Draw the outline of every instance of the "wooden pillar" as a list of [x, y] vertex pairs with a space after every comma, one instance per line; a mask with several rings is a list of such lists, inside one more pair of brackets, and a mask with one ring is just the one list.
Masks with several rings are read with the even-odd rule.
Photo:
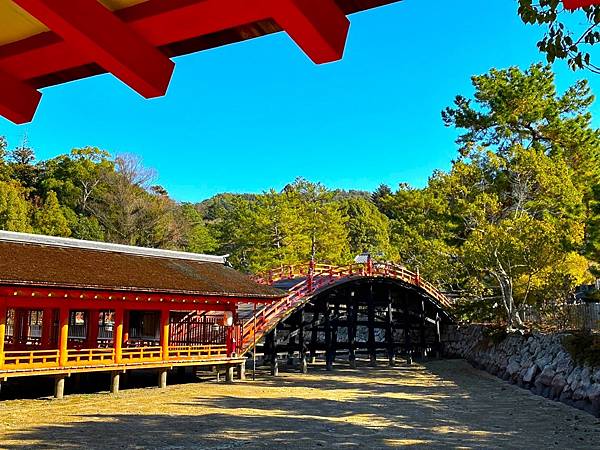
[[70, 311], [66, 306], [62, 306], [59, 311], [59, 366], [66, 366], [68, 359], [68, 339], [69, 327]]
[[120, 389], [120, 372], [116, 371], [115, 371], [111, 373], [111, 381], [110, 390], [111, 394], [118, 394]]
[[274, 328], [269, 335], [271, 336], [270, 343], [270, 348], [269, 350], [270, 354], [271, 376], [278, 376], [279, 371], [278, 366], [277, 343], [277, 328]]
[[287, 345], [288, 349], [287, 356], [287, 360], [286, 364], [290, 367], [293, 366], [296, 343], [296, 337], [294, 333], [298, 331], [298, 328], [291, 324]]
[[[115, 364], [122, 364], [122, 346], [123, 342], [124, 316], [124, 311], [122, 307], [116, 307], [114, 314], [113, 341], [113, 345], [115, 352]], [[113, 379], [115, 375], [113, 372]], [[118, 378], [116, 383], [118, 384]], [[118, 391], [118, 386], [117, 387], [117, 393]], [[118, 377], [118, 373], [116, 376]]]
[[349, 307], [347, 328], [348, 328], [349, 359], [349, 363], [351, 368], [356, 368], [356, 336], [357, 330], [358, 308], [358, 303], [355, 296], [351, 295], [348, 306]]
[[238, 365], [238, 379], [242, 381], [246, 380], [246, 362], [244, 361]]
[[425, 301], [423, 298], [421, 301], [420, 321], [419, 325], [420, 337], [420, 343], [421, 357], [424, 358], [427, 356], [425, 326], [426, 318]]
[[63, 399], [64, 395], [65, 385], [66, 376], [64, 375], [60, 375], [55, 378], [55, 390], [54, 395], [55, 399]]
[[234, 381], [234, 367], [233, 365], [229, 365], [227, 366], [226, 367], [226, 382], [231, 383]]
[[386, 331], [386, 336], [388, 351], [389, 366], [395, 366], [395, 352], [394, 339], [393, 316], [393, 307], [391, 293], [390, 291], [388, 299], [388, 303], [386, 319], [387, 324]]
[[310, 353], [310, 361], [313, 365], [316, 361], [316, 352], [318, 337], [318, 323], [320, 314], [318, 310], [313, 311], [312, 328], [311, 332]]
[[377, 353], [375, 337], [375, 319], [374, 288], [372, 283], [369, 287], [368, 310], [368, 347], [370, 362], [371, 367], [377, 364]]
[[158, 387], [162, 389], [166, 388], [167, 384], [167, 380], [168, 370], [167, 368], [160, 368], [158, 374]]
[[441, 333], [440, 328], [440, 317], [439, 312], [436, 313], [435, 324], [436, 329], [435, 332], [435, 342], [436, 356], [437, 358], [441, 358], [442, 354]]
[[332, 329], [331, 358], [332, 364], [335, 363], [337, 354], [338, 336], [340, 308], [339, 301], [335, 306], [333, 319], [332, 322]]
[[329, 302], [325, 302], [324, 307], [325, 308], [323, 313], [324, 315], [325, 342], [326, 356], [326, 370], [330, 372], [333, 368], [332, 347], [332, 336], [331, 317], [330, 306]]
[[304, 320], [304, 311], [302, 308], [299, 312], [299, 316], [298, 323], [299, 327], [298, 332], [299, 356], [299, 360], [300, 372], [304, 374], [308, 373], [308, 366], [305, 337], [304, 328], [305, 325]]
[[88, 348], [97, 348], [98, 346], [99, 325], [100, 315], [100, 310], [90, 310], [88, 315], [89, 319], [88, 330], [88, 335], [87, 344]]
[[164, 361], [169, 361], [169, 350], [170, 328], [170, 310], [162, 310], [160, 318], [160, 339], [162, 359]]
[[278, 375], [278, 368], [277, 345], [277, 328], [275, 328], [266, 335], [264, 350], [264, 359], [270, 363], [271, 373], [274, 377]]
[[410, 318], [409, 307], [408, 294], [404, 292], [404, 299], [403, 303], [404, 313], [404, 342], [407, 364], [412, 364], [412, 346], [410, 332], [411, 325]]
[[4, 350], [5, 340], [6, 328], [7, 312], [7, 308], [4, 303], [0, 303], [0, 369], [4, 363]]

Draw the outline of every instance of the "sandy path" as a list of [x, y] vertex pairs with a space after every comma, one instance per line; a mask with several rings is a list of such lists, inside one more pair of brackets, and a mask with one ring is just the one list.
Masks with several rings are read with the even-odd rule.
[[171, 386], [164, 390], [142, 389], [123, 391], [117, 398], [104, 393], [67, 396], [63, 401], [41, 400], [15, 400], [0, 402], [0, 448], [40, 447], [135, 448], [345, 448], [349, 447], [387, 448], [407, 445], [428, 448], [600, 448], [600, 422], [590, 415], [533, 395], [472, 368], [462, 361], [435, 361], [410, 367], [348, 369], [341, 367], [329, 374], [317, 366], [308, 376], [284, 372], [276, 379], [262, 376], [255, 382], [229, 384], [199, 383]]

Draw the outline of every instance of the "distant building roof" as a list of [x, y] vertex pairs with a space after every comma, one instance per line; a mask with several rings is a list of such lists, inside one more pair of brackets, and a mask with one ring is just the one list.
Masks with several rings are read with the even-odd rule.
[[243, 274], [227, 266], [225, 257], [135, 247], [0, 231], [0, 285], [19, 285], [47, 287], [166, 293], [192, 295], [261, 298], [269, 299], [283, 297], [285, 293], [269, 286], [259, 285]]

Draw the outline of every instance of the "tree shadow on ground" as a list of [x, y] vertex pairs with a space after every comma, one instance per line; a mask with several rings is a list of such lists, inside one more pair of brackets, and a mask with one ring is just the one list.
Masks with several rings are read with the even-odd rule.
[[[443, 369], [437, 375], [418, 365], [413, 367], [340, 369], [332, 373], [315, 367], [308, 377], [288, 374], [280, 378], [261, 379], [252, 384], [252, 395], [232, 396], [224, 388], [215, 396], [198, 396], [185, 402], [167, 401], [159, 407], [162, 414], [111, 414], [77, 415], [74, 410], [72, 423], [34, 428], [5, 435], [6, 442], [18, 442], [0, 446], [9, 449], [30, 447], [45, 448], [270, 448], [275, 449], [298, 448], [384, 448], [413, 445], [429, 448], [532, 448], [557, 447], [554, 436], [516, 427], [531, 411], [514, 411], [515, 416], [510, 416], [515, 400], [502, 395], [503, 384], [477, 378], [477, 373], [458, 365], [456, 371], [465, 370], [458, 383]], [[584, 442], [573, 440], [569, 448], [592, 448], [596, 434]], [[489, 405], [481, 395], [482, 390], [495, 396], [497, 404]], [[467, 387], [478, 383], [478, 393], [472, 396]], [[429, 386], [423, 379], [428, 377], [440, 380]], [[280, 395], [283, 386], [287, 395]], [[499, 414], [491, 416], [497, 407]], [[403, 384], [394, 381], [404, 378]], [[120, 407], [117, 399], [114, 410]]]

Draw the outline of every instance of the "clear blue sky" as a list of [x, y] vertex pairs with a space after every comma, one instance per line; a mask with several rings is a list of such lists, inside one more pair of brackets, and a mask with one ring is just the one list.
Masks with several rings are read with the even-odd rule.
[[[272, 187], [279, 189], [299, 175], [338, 188], [373, 190], [382, 182], [395, 187], [401, 182], [422, 186], [435, 168], [447, 169], [456, 152], [454, 131], [444, 128], [439, 112], [453, 101], [455, 94], [471, 94], [470, 75], [513, 65], [524, 67], [542, 59], [535, 46], [541, 30], [521, 24], [516, 14], [516, 0], [474, 0], [440, 1], [406, 0], [401, 3], [354, 15], [345, 58], [342, 62], [315, 67], [285, 34], [280, 34], [178, 58], [176, 72], [166, 98], [145, 101], [113, 77], [106, 75], [47, 89], [33, 124], [17, 127], [0, 118], [0, 135], [6, 135], [11, 146], [19, 144], [25, 132], [41, 160], [85, 145], [97, 146], [114, 153], [140, 154], [145, 164], [158, 170], [158, 181], [179, 201], [198, 201], [220, 192], [259, 192]], [[557, 66], [559, 87], [563, 89], [576, 79], [589, 76], [595, 91], [600, 93], [600, 77], [584, 72], [573, 74], [561, 62]]]

